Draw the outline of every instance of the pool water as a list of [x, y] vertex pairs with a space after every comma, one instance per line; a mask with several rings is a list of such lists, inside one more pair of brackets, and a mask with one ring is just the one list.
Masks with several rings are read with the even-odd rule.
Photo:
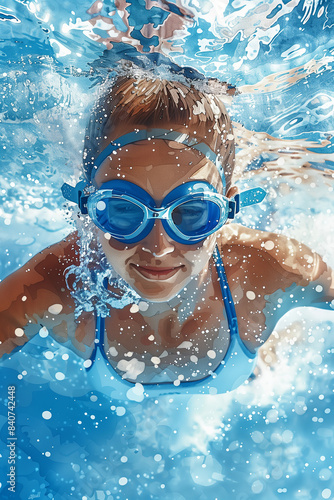
[[[70, 233], [74, 228], [59, 192], [63, 181], [74, 183], [79, 176], [85, 126], [100, 83], [131, 62], [162, 75], [185, 68], [182, 73], [202, 80], [196, 85], [205, 85], [208, 77], [236, 85], [238, 93], [225, 101], [233, 120], [237, 144], [237, 179], [240, 186], [263, 186], [269, 193], [264, 203], [239, 217], [239, 223], [292, 236], [319, 252], [329, 264], [334, 265], [333, 180], [333, 44], [334, 2], [317, 0], [172, 0], [72, 2], [8, 0], [0, 7], [1, 177], [0, 237], [1, 241], [0, 279], [6, 277], [39, 251]], [[54, 344], [44, 329], [18, 353], [4, 357], [1, 368], [0, 465], [1, 498], [105, 500], [126, 499], [220, 500], [277, 499], [315, 500], [334, 499], [333, 451], [334, 447], [333, 390], [334, 312], [298, 307], [283, 318], [275, 330], [285, 337], [278, 349], [276, 363], [260, 361], [260, 376], [229, 394], [214, 396], [165, 396], [140, 402], [109, 400], [98, 387], [91, 388], [78, 374], [76, 361], [64, 344]], [[8, 386], [16, 386], [16, 496], [8, 490]]]

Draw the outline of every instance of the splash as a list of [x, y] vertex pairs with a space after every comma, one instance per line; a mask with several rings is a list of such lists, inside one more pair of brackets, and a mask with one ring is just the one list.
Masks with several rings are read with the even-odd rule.
[[[267, 202], [256, 212], [249, 211], [239, 222], [294, 236], [326, 256], [327, 261], [333, 261], [332, 94], [332, 44], [333, 2], [313, 0], [197, 1], [96, 2], [89, 12], [91, 2], [8, 2], [1, 9], [2, 42], [1, 47], [1, 137], [4, 144], [1, 187], [4, 202], [0, 218], [2, 245], [7, 251], [1, 262], [4, 277], [30, 257], [73, 230], [73, 226], [62, 222], [63, 209], [59, 186], [73, 174], [79, 175], [84, 127], [97, 85], [113, 73], [120, 59], [137, 62], [138, 67], [160, 68], [162, 61], [176, 68], [192, 68], [187, 74], [208, 85], [208, 78], [229, 82], [240, 91], [227, 103], [233, 116], [238, 147], [238, 185], [259, 183], [268, 189]], [[276, 329], [282, 344], [266, 345], [256, 379], [229, 395], [194, 398], [179, 397], [153, 398], [142, 403], [119, 404], [84, 386], [80, 371], [74, 387], [66, 385], [67, 345], [54, 345], [49, 337], [36, 339], [36, 346], [27, 342], [28, 356], [16, 352], [7, 368], [2, 369], [1, 394], [6, 394], [8, 385], [18, 381], [20, 406], [17, 432], [20, 436], [20, 497], [87, 500], [148, 497], [161, 499], [226, 498], [241, 500], [263, 498], [328, 499], [333, 496], [333, 367], [332, 316], [319, 311], [295, 310]], [[72, 269], [68, 281], [77, 280], [78, 307], [95, 307], [95, 295], [104, 291], [87, 269]], [[53, 387], [65, 387], [61, 395], [42, 382], [40, 363]], [[65, 380], [54, 379], [56, 373], [64, 373]], [[83, 247], [83, 262], [91, 250]], [[8, 417], [1, 406], [3, 422]]]
[[110, 308], [121, 309], [130, 304], [138, 304], [141, 298], [113, 269], [109, 263], [102, 249], [101, 244], [98, 239], [97, 230], [96, 226], [91, 221], [82, 219], [76, 214], [77, 218], [76, 225], [78, 232], [78, 240], [80, 259], [80, 263], [78, 266], [74, 265], [68, 267], [65, 272], [66, 283], [75, 302], [75, 317], [77, 318], [84, 312], [95, 312], [98, 316], [108, 317]]

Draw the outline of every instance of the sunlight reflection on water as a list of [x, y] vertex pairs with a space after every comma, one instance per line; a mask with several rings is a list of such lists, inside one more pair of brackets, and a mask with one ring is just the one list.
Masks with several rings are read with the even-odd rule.
[[[139, 1], [82, 2], [12, 1], [0, 9], [3, 32], [1, 44], [1, 135], [3, 152], [0, 188], [4, 201], [0, 209], [1, 241], [4, 251], [0, 264], [2, 279], [46, 246], [59, 240], [74, 229], [70, 221], [64, 222], [65, 211], [60, 194], [61, 184], [79, 176], [84, 128], [99, 82], [115, 69], [120, 59], [155, 68], [158, 75], [168, 70], [161, 64], [170, 58], [176, 65], [191, 67], [207, 76], [235, 84], [241, 93], [227, 103], [235, 124], [240, 183], [258, 183], [270, 189], [266, 204], [238, 219], [241, 223], [283, 233], [301, 240], [323, 255], [333, 266], [333, 151], [332, 147], [333, 113], [332, 31], [333, 3], [319, 0], [263, 1], [147, 1], [149, 10]], [[17, 425], [20, 465], [17, 482], [21, 498], [89, 499], [162, 498], [177, 500], [227, 498], [242, 500], [255, 498], [313, 500], [333, 498], [334, 484], [331, 464], [333, 444], [333, 319], [330, 312], [302, 308], [291, 311], [275, 329], [288, 335], [277, 353], [278, 360], [272, 369], [260, 361], [260, 376], [232, 393], [217, 396], [165, 397], [140, 403], [109, 401], [101, 394], [84, 386], [71, 393], [59, 392], [50, 370], [45, 353], [53, 349], [46, 338], [36, 350], [28, 346], [30, 363], [17, 353], [2, 370], [2, 394], [15, 379], [20, 403]], [[72, 358], [66, 359], [66, 346], [57, 346], [57, 355], [70, 371]], [[44, 379], [38, 371], [43, 365]]]

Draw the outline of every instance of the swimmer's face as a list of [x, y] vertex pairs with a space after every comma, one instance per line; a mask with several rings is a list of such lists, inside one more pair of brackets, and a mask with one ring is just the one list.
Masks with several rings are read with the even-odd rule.
[[[154, 302], [166, 301], [174, 297], [188, 284], [191, 279], [204, 271], [213, 252], [216, 241], [216, 234], [211, 235], [201, 242], [189, 245], [179, 243], [170, 238], [164, 230], [161, 220], [157, 220], [150, 234], [135, 244], [126, 244], [116, 240], [98, 229], [100, 240], [107, 259], [116, 271], [141, 297]], [[96, 173], [94, 181], [97, 187], [108, 181], [118, 179], [132, 182], [147, 191], [158, 204], [174, 188], [186, 182], [197, 180], [207, 181], [216, 188], [218, 192], [222, 192], [222, 183], [215, 165], [206, 159], [197, 151], [178, 143], [152, 139], [125, 146], [103, 162]]]

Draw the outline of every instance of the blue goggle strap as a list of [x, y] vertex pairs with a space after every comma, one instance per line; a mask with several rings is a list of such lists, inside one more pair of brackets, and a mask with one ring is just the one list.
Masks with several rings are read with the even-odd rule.
[[236, 215], [242, 208], [257, 204], [262, 202], [266, 195], [266, 191], [263, 188], [258, 187], [252, 188], [244, 191], [235, 195], [232, 199], [229, 200], [229, 211], [228, 218], [233, 220]]
[[62, 185], [61, 189], [63, 197], [67, 200], [73, 202], [78, 205], [80, 210], [82, 214], [88, 214], [87, 206], [87, 202], [89, 195], [85, 195], [85, 188], [89, 186], [84, 180], [77, 183], [75, 187], [72, 186], [66, 183]]
[[173, 141], [187, 146], [200, 152], [208, 159], [215, 164], [220, 174], [224, 189], [222, 190], [225, 194], [226, 186], [226, 181], [222, 166], [216, 153], [204, 143], [199, 143], [197, 139], [186, 134], [166, 129], [160, 129], [156, 128], [151, 130], [145, 129], [138, 129], [135, 131], [124, 135], [111, 142], [97, 157], [94, 164], [94, 171], [91, 178], [105, 159], [111, 154], [122, 147], [135, 142], [144, 140], [159, 139]]

